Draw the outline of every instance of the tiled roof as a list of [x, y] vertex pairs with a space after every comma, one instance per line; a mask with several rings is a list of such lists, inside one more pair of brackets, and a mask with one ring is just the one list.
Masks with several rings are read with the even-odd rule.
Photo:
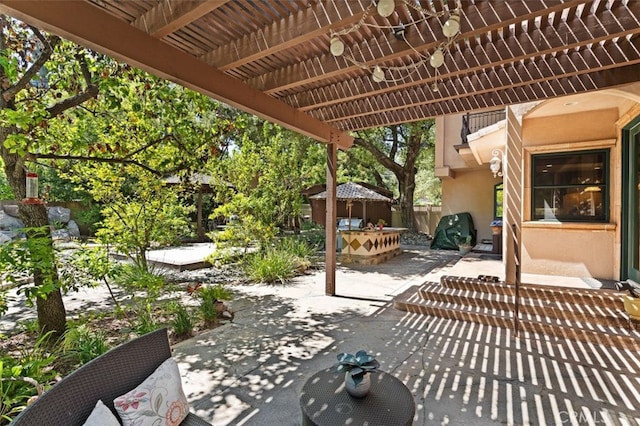
[[[393, 200], [374, 191], [356, 183], [351, 182], [343, 184], [337, 186], [337, 199], [340, 200], [350, 200], [348, 199], [363, 201], [381, 201], [392, 202]], [[310, 197], [312, 199], [327, 199], [327, 191], [322, 192]]]

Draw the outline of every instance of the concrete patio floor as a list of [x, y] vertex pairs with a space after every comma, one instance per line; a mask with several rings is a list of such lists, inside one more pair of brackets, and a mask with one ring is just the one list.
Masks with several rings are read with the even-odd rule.
[[339, 267], [337, 273], [337, 294], [358, 298], [324, 296], [324, 271], [308, 275], [282, 286], [255, 285], [236, 287], [237, 297], [232, 303], [236, 315], [233, 322], [176, 345], [173, 350], [182, 373], [184, 387], [193, 410], [215, 425], [300, 425], [299, 395], [306, 379], [318, 371], [333, 365], [339, 352], [354, 352], [362, 348], [375, 354], [383, 369], [404, 382], [414, 396], [416, 405], [415, 425], [561, 425], [640, 425], [640, 354], [615, 348], [526, 334], [514, 339], [510, 330], [398, 311], [391, 306], [392, 297], [411, 286], [452, 273], [489, 274], [487, 264], [477, 260], [460, 263], [456, 252], [409, 249], [401, 255], [380, 265]]

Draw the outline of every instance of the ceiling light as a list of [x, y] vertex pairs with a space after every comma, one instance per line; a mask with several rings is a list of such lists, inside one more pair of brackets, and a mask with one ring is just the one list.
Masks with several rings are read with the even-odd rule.
[[437, 92], [439, 91], [438, 86], [436, 82], [434, 82], [431, 86], [431, 88], [433, 92]]
[[372, 74], [372, 79], [377, 83], [381, 83], [379, 82], [385, 81], [385, 76], [383, 71], [380, 66], [376, 66]]
[[380, 16], [384, 17], [388, 17], [394, 12], [395, 6], [394, 0], [379, 0], [377, 6], [377, 11]]
[[341, 56], [344, 52], [344, 44], [340, 39], [340, 38], [335, 36], [331, 38], [330, 49], [330, 51], [332, 55], [337, 57]]
[[456, 9], [445, 23], [443, 26], [443, 34], [448, 38], [454, 37], [456, 35], [460, 32], [460, 19], [459, 10]]
[[431, 55], [429, 61], [432, 67], [437, 68], [443, 65], [444, 61], [444, 56], [443, 52], [441, 48], [437, 48]]

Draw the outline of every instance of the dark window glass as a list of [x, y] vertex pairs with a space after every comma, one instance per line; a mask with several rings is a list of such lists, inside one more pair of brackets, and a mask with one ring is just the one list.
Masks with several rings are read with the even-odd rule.
[[533, 192], [532, 197], [533, 211], [532, 218], [539, 220], [575, 221], [592, 222], [608, 222], [608, 150], [593, 151], [565, 153], [549, 155], [533, 155], [532, 160], [533, 168], [532, 172]]
[[503, 219], [503, 183], [500, 183], [494, 186], [494, 219]]

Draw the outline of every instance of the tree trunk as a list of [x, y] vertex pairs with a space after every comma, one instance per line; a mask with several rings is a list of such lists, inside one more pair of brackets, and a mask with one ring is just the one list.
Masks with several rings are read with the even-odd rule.
[[417, 227], [416, 225], [415, 214], [413, 208], [413, 201], [415, 189], [415, 174], [411, 173], [405, 173], [400, 176], [397, 176], [399, 184], [399, 194], [400, 192], [399, 202], [403, 227], [405, 227], [411, 232], [416, 232]]
[[[39, 259], [38, 265], [33, 270], [34, 286], [39, 287], [48, 282], [53, 282], [56, 288], [45, 296], [36, 298], [36, 304], [39, 328], [42, 335], [52, 331], [52, 338], [55, 339], [62, 336], [66, 329], [66, 311], [62, 297], [54, 255], [53, 243], [49, 226], [47, 211], [44, 204], [27, 204], [21, 203], [19, 206], [19, 216], [27, 228], [31, 228], [46, 229], [47, 244], [50, 246], [50, 250], [46, 251], [46, 257]], [[26, 231], [27, 238], [33, 238], [33, 232]], [[42, 234], [38, 234], [38, 238], [42, 238]]]
[[51, 338], [55, 340], [63, 335], [66, 329], [66, 312], [62, 296], [61, 291], [58, 287], [57, 289], [48, 294], [46, 298], [37, 298], [36, 303], [39, 328], [42, 336], [48, 332], [52, 332]]

